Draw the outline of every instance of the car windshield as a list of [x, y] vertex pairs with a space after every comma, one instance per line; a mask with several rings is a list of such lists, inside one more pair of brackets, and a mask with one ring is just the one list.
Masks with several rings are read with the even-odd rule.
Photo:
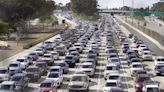
[[48, 75], [48, 78], [58, 78], [59, 76], [59, 74], [57, 73], [52, 73]]
[[157, 61], [164, 61], [164, 58], [160, 58], [162, 59], [157, 59]]
[[50, 88], [52, 84], [53, 83], [41, 83], [40, 88]]
[[83, 65], [82, 68], [92, 68], [92, 65]]
[[106, 87], [116, 87], [118, 85], [115, 83], [106, 83]]
[[43, 57], [48, 58], [52, 57], [49, 55], [44, 55]]
[[147, 92], [160, 92], [159, 89], [160, 88], [147, 88]]
[[53, 42], [44, 42], [44, 44], [51, 44]]
[[50, 69], [50, 72], [59, 72], [59, 69]]
[[72, 79], [72, 81], [83, 81], [87, 82], [87, 77], [85, 76], [73, 76]]
[[71, 56], [67, 56], [66, 59], [73, 59], [73, 57]]
[[64, 63], [60, 63], [56, 65], [63, 67], [66, 66]]
[[117, 70], [117, 68], [115, 67], [109, 66], [105, 68], [108, 70]]
[[147, 74], [147, 72], [145, 71], [138, 71], [137, 74]]
[[9, 67], [18, 67], [18, 64], [10, 64]]
[[37, 55], [35, 53], [31, 53], [28, 55], [33, 55], [31, 56]]
[[26, 60], [22, 59], [17, 59], [18, 62], [24, 62]]
[[41, 67], [45, 66], [44, 65], [44, 63], [37, 63], [36, 66]]
[[43, 51], [43, 49], [36, 49], [36, 51]]
[[119, 62], [119, 59], [111, 59], [111, 62]]
[[8, 70], [0, 70], [0, 74], [6, 74]]
[[164, 69], [164, 65], [159, 65], [158, 64], [157, 69]]
[[119, 78], [119, 76], [109, 76], [108, 80], [109, 79], [113, 79], [114, 80]]
[[135, 64], [137, 65], [133, 65], [133, 68], [140, 68], [144, 67], [140, 64]]
[[142, 83], [149, 80], [151, 78], [147, 77], [139, 77], [137, 80], [137, 82]]
[[36, 68], [28, 68], [27, 67], [26, 72], [38, 72], [38, 69]]
[[16, 77], [12, 77], [11, 80], [12, 81], [20, 81], [22, 78], [22, 76], [14, 76]]
[[0, 90], [10, 90], [11, 85], [1, 85], [0, 88]]

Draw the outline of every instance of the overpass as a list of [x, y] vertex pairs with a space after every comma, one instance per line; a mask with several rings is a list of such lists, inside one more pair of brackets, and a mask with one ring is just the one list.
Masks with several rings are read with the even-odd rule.
[[123, 13], [128, 14], [132, 12], [133, 11], [127, 10], [118, 10], [106, 9], [101, 9], [97, 12], [100, 13], [115, 13], [113, 14], [118, 13]]

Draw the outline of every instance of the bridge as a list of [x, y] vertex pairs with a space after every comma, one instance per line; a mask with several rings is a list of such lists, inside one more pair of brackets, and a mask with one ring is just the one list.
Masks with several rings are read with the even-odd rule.
[[117, 10], [105, 9], [101, 9], [97, 12], [102, 13], [124, 13], [128, 14], [132, 12], [133, 11], [127, 10]]

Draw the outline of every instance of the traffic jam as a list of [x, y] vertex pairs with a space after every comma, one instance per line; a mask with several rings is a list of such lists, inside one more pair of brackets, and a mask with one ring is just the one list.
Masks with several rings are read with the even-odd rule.
[[[25, 56], [18, 58], [5, 67], [0, 67], [0, 92], [162, 92], [159, 81], [155, 81], [154, 77], [164, 74], [164, 56], [153, 56], [152, 53], [143, 41], [133, 34], [126, 36], [124, 32], [119, 28], [119, 22], [114, 17], [107, 15], [103, 15], [101, 19], [100, 27], [96, 24], [84, 21], [79, 21], [78, 24], [82, 27], [78, 27], [75, 29], [69, 29], [65, 31], [61, 31], [59, 35], [51, 39], [45, 41], [33, 51], [32, 51]], [[149, 62], [153, 62], [154, 66], [153, 75], [147, 68]], [[132, 85], [128, 84], [129, 82], [126, 76], [129, 76], [132, 82]], [[129, 71], [129, 75], [125, 75], [127, 71]]]

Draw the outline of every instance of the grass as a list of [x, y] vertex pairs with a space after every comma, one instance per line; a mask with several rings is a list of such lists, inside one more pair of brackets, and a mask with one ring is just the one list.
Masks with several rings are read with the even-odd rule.
[[57, 19], [52, 17], [53, 16], [47, 16], [45, 17], [40, 19], [40, 23], [44, 23], [49, 24], [55, 22], [53, 21], [57, 21]]
[[99, 16], [88, 16], [83, 14], [79, 14], [79, 15], [75, 13], [73, 13], [73, 15], [80, 19], [85, 20], [87, 20], [93, 22], [98, 22], [100, 18]]

